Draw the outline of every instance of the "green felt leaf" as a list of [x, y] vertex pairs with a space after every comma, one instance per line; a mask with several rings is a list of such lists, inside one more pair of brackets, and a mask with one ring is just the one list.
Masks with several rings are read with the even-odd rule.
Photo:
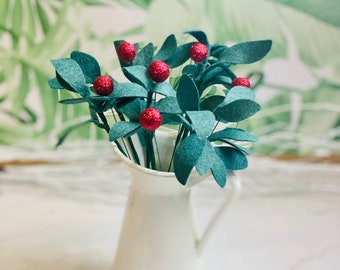
[[57, 79], [58, 78], [51, 78], [53, 79], [49, 79], [48, 82], [49, 87], [53, 89], [62, 89], [64, 88], [59, 82]]
[[142, 86], [147, 89], [150, 89], [151, 85], [151, 82], [147, 74], [147, 68], [141, 65], [133, 65], [135, 66], [131, 66], [122, 68], [122, 70], [124, 74], [131, 82], [136, 83]]
[[181, 119], [178, 114], [168, 113], [162, 113], [162, 122], [163, 126], [165, 124], [178, 125], [182, 123]]
[[167, 82], [161, 82], [154, 85], [153, 92], [161, 94], [165, 96], [177, 97], [176, 96], [176, 92], [172, 86], [172, 85]]
[[203, 100], [200, 104], [200, 109], [203, 110], [209, 110], [213, 112], [225, 99], [225, 97], [224, 96], [214, 95]]
[[173, 34], [168, 36], [162, 45], [160, 49], [156, 54], [153, 59], [155, 59], [165, 61], [171, 57], [176, 51], [177, 46], [177, 42], [175, 37]]
[[152, 62], [155, 48], [154, 49], [154, 45], [151, 43], [149, 43], [139, 51], [133, 61], [133, 65], [141, 65], [146, 67]]
[[175, 97], [166, 97], [161, 99], [156, 103], [155, 107], [162, 113], [177, 114], [182, 113], [182, 112]]
[[174, 159], [174, 171], [176, 176], [178, 180], [181, 184], [185, 185], [192, 170], [195, 166], [198, 160], [201, 155], [206, 143], [206, 139], [200, 139], [196, 134], [192, 134], [186, 138], [180, 143], [175, 152]]
[[60, 89], [63, 89], [68, 90], [72, 92], [77, 92], [74, 88], [69, 85], [57, 72], [56, 75], [56, 79], [61, 87]]
[[90, 90], [86, 83], [85, 77], [82, 70], [79, 65], [75, 60], [68, 58], [63, 58], [61, 59], [51, 60], [52, 63], [56, 70], [56, 71], [61, 78], [76, 91], [81, 95], [81, 96], [86, 97], [90, 95]]
[[252, 63], [258, 61], [264, 57], [270, 50], [272, 45], [272, 40], [260, 40], [258, 41], [251, 41], [247, 42], [239, 43], [231, 47], [227, 47], [220, 55], [219, 60], [221, 62], [225, 62], [231, 64], [247, 64]]
[[247, 99], [255, 101], [256, 95], [254, 91], [249, 88], [241, 86], [235, 86], [229, 90], [226, 96], [224, 103], [229, 103], [233, 102], [237, 100], [243, 99]]
[[224, 164], [227, 170], [241, 170], [247, 168], [248, 164], [248, 162], [246, 156], [240, 151], [234, 148], [230, 147], [214, 147], [216, 154], [220, 157]]
[[133, 83], [125, 82], [123, 83], [117, 83], [115, 86], [113, 93], [111, 94], [113, 98], [118, 99], [132, 97], [139, 97], [146, 98], [148, 95], [148, 91], [142, 86], [136, 83]]
[[168, 64], [170, 68], [174, 68], [179, 66], [186, 62], [189, 58], [189, 50], [190, 46], [195, 42], [190, 42], [192, 43], [187, 43], [177, 47], [175, 52], [172, 56], [171, 58], [167, 59], [166, 63]]
[[96, 59], [92, 56], [88, 54], [78, 51], [73, 51], [71, 54], [71, 58], [75, 60], [79, 65], [82, 70], [85, 77], [87, 83], [92, 83], [97, 77], [101, 75], [100, 67]]
[[199, 92], [194, 82], [188, 75], [184, 74], [180, 78], [177, 90], [177, 97], [179, 105], [183, 112], [184, 111], [192, 111], [199, 110]]
[[183, 32], [189, 34], [196, 38], [199, 42], [207, 45], [209, 44], [208, 39], [206, 35], [203, 31], [199, 31], [200, 30], [196, 31], [189, 31]]
[[114, 98], [107, 96], [90, 96], [89, 98], [88, 96], [89, 103], [92, 105], [90, 105], [96, 112], [100, 112], [102, 113], [108, 110], [108, 103]]
[[210, 111], [209, 110], [205, 110], [203, 111], [186, 111], [186, 113], [189, 117], [196, 133], [199, 137], [206, 137], [210, 135], [215, 125], [215, 118], [214, 114]]
[[214, 57], [219, 58], [220, 54], [225, 50], [226, 46], [224, 45], [216, 44], [214, 44], [210, 46], [210, 55]]
[[223, 160], [222, 162], [221, 158], [215, 158], [215, 160], [213, 164], [212, 165], [211, 171], [213, 175], [215, 180], [220, 187], [224, 187], [226, 185], [227, 179], [227, 170], [225, 166]]
[[115, 141], [120, 138], [123, 137], [128, 137], [132, 135], [137, 132], [139, 128], [141, 128], [140, 124], [139, 123], [123, 121], [121, 121], [116, 123], [111, 127], [111, 128], [109, 132], [109, 140], [111, 141]]
[[83, 98], [74, 98], [72, 99], [68, 99], [60, 100], [59, 103], [64, 104], [77, 104], [86, 102], [87, 101]]
[[214, 112], [218, 119], [223, 119], [224, 121], [231, 122], [238, 122], [248, 118], [253, 115], [261, 109], [260, 105], [255, 102], [255, 101], [247, 99], [240, 99], [227, 104], [221, 105], [217, 108]]
[[257, 137], [245, 130], [237, 128], [228, 127], [224, 129], [216, 132], [210, 135], [208, 138], [209, 141], [217, 141], [225, 139], [229, 139], [239, 141], [244, 141], [253, 142], [257, 141]]
[[217, 85], [220, 84], [227, 88], [229, 88], [232, 82], [232, 79], [230, 77], [224, 76], [216, 76], [211, 79], [207, 81], [205, 81], [202, 87], [205, 89], [206, 88], [213, 85]]
[[127, 100], [129, 101], [125, 103], [121, 102], [117, 104], [117, 108], [116, 109], [124, 115], [131, 121], [133, 121], [138, 122], [139, 116], [141, 111], [146, 108], [146, 101], [139, 98], [135, 98], [131, 100]]

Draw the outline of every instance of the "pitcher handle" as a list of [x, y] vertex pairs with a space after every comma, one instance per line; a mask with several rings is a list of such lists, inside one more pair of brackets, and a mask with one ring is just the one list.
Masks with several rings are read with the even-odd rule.
[[222, 215], [222, 214], [226, 212], [226, 210], [230, 210], [233, 205], [237, 200], [238, 199], [241, 192], [241, 187], [242, 189], [241, 183], [238, 177], [234, 175], [233, 176], [228, 179], [228, 180], [231, 185], [231, 189], [227, 189], [227, 188], [224, 189], [225, 193], [225, 196], [223, 200], [218, 208], [212, 217], [209, 223], [206, 227], [200, 239], [198, 240], [197, 245], [197, 250], [200, 255], [205, 247], [207, 242], [210, 237], [211, 233], [215, 230], [216, 226]]

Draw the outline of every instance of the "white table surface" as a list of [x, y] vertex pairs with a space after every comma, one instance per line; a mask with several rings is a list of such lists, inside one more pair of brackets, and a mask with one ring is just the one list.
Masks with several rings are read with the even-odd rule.
[[[128, 175], [123, 163], [118, 161], [111, 148], [103, 149], [85, 147], [81, 151], [63, 148], [54, 153], [46, 151], [32, 152], [7, 148], [0, 148], [0, 158], [1, 162], [17, 160], [24, 161], [48, 161], [52, 163], [20, 166], [8, 165], [0, 174], [0, 270], [107, 270], [111, 268], [115, 252], [129, 187]], [[225, 215], [209, 242], [203, 256], [209, 270], [219, 269], [246, 270], [320, 270], [340, 270], [340, 164], [311, 164], [300, 162], [280, 162], [258, 157], [251, 157], [248, 169], [238, 173], [243, 185], [242, 196], [232, 212]], [[200, 184], [194, 192], [200, 231], [202, 230], [219, 199], [221, 192], [217, 186], [209, 184]]]

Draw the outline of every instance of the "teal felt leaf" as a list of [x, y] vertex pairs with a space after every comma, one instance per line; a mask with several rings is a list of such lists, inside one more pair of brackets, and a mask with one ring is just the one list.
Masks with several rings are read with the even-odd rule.
[[65, 89], [70, 91], [73, 92], [77, 93], [77, 91], [66, 82], [56, 71], [56, 78], [55, 78], [58, 82], [61, 87], [61, 89]]
[[234, 148], [230, 147], [214, 147], [216, 154], [220, 157], [224, 164], [227, 170], [241, 170], [247, 168], [248, 164], [248, 162], [246, 156], [240, 151]]
[[176, 96], [176, 92], [172, 86], [172, 85], [167, 82], [161, 82], [154, 85], [153, 92], [161, 94], [165, 96], [177, 97]]
[[232, 122], [238, 122], [246, 119], [253, 115], [261, 109], [260, 105], [255, 102], [255, 101], [247, 99], [240, 99], [228, 104], [220, 105], [214, 112], [217, 118], [218, 119], [222, 119], [223, 121]]
[[202, 111], [186, 111], [187, 114], [190, 119], [194, 129], [196, 133], [199, 137], [206, 137], [210, 135], [215, 125], [215, 118], [214, 114], [210, 111], [209, 110], [206, 110]]
[[146, 67], [152, 62], [155, 48], [154, 49], [154, 45], [151, 43], [149, 43], [139, 51], [133, 61], [133, 65], [141, 65]]
[[192, 134], [186, 138], [180, 143], [175, 152], [174, 159], [174, 171], [176, 176], [178, 180], [181, 184], [185, 185], [192, 170], [195, 166], [204, 148], [206, 143], [206, 139], [200, 139], [196, 134]]
[[226, 47], [225, 45], [218, 44], [214, 44], [210, 46], [210, 55], [214, 57], [219, 58], [220, 54], [224, 51]]
[[75, 60], [79, 65], [82, 70], [85, 77], [87, 83], [92, 83], [97, 77], [101, 75], [100, 67], [96, 59], [92, 56], [88, 54], [78, 51], [73, 51], [71, 54], [71, 58]]
[[168, 113], [162, 113], [162, 122], [163, 126], [165, 124], [178, 125], [182, 123], [181, 119], [178, 114]]
[[49, 87], [53, 89], [62, 89], [64, 88], [59, 82], [57, 78], [51, 78], [53, 79], [49, 79], [48, 82]]
[[231, 103], [237, 100], [243, 99], [247, 99], [255, 101], [256, 96], [255, 92], [251, 89], [246, 87], [240, 86], [235, 86], [229, 90], [226, 96], [224, 103]]
[[139, 123], [123, 121], [122, 121], [115, 123], [111, 128], [109, 132], [109, 140], [111, 141], [115, 141], [120, 138], [123, 137], [128, 137], [132, 135], [137, 132], [140, 127], [141, 127]]
[[229, 139], [239, 141], [244, 141], [253, 142], [257, 141], [257, 137], [245, 130], [237, 128], [228, 127], [224, 129], [216, 132], [210, 135], [208, 138], [209, 141], [217, 141], [225, 139]]
[[131, 82], [136, 83], [137, 83], [147, 89], [150, 89], [151, 85], [151, 82], [147, 74], [147, 68], [141, 65], [133, 65], [135, 66], [131, 66], [122, 68], [122, 70], [124, 74]]
[[177, 42], [175, 37], [173, 34], [168, 36], [162, 45], [160, 49], [155, 55], [153, 59], [155, 59], [165, 61], [171, 57], [176, 51], [177, 46]]
[[182, 112], [175, 97], [166, 97], [161, 99], [156, 103], [155, 107], [162, 113], [168, 113], [177, 114], [182, 113]]
[[224, 76], [216, 76], [211, 79], [207, 81], [206, 80], [202, 86], [204, 89], [210, 86], [215, 85], [221, 84], [222, 85], [227, 88], [229, 88], [232, 82], [232, 79], [230, 77]]
[[215, 180], [220, 187], [224, 187], [226, 185], [227, 179], [227, 170], [224, 164], [224, 162], [220, 159], [222, 158], [215, 158], [215, 160], [213, 164], [212, 165], [211, 171]]
[[146, 108], [146, 101], [142, 99], [138, 98], [135, 98], [125, 103], [123, 102], [118, 103], [117, 106], [116, 110], [117, 110], [124, 115], [131, 121], [133, 121], [138, 122], [139, 116], [141, 111]]
[[213, 112], [225, 99], [225, 97], [224, 96], [214, 95], [209, 97], [208, 97], [201, 102], [200, 105], [200, 109], [203, 110], [209, 110]]
[[108, 108], [108, 104], [112, 99], [112, 97], [106, 96], [89, 96], [88, 99], [89, 103], [90, 103], [92, 108], [95, 109], [96, 112], [105, 112]]
[[247, 42], [239, 43], [231, 47], [227, 47], [220, 55], [219, 60], [221, 62], [225, 62], [231, 64], [247, 64], [252, 63], [258, 61], [264, 57], [270, 50], [272, 45], [272, 40], [260, 40], [258, 41], [251, 41]]
[[201, 43], [208, 45], [209, 44], [208, 39], [205, 33], [202, 31], [196, 30], [198, 31], [189, 31], [183, 32], [189, 34], [194, 37]]
[[90, 94], [90, 90], [86, 83], [85, 77], [82, 70], [79, 65], [76, 61], [70, 58], [64, 58], [60, 59], [52, 60], [51, 61], [58, 75], [73, 89], [81, 95], [81, 96], [86, 97]]
[[83, 98], [74, 98], [72, 99], [68, 99], [60, 100], [59, 103], [64, 104], [77, 104], [86, 102], [87, 101]]
[[189, 58], [189, 50], [190, 46], [195, 42], [190, 42], [192, 43], [187, 43], [177, 47], [175, 52], [172, 56], [172, 57], [166, 60], [166, 62], [169, 66], [170, 68], [174, 68], [179, 66], [186, 62]]
[[118, 99], [130, 97], [139, 97], [146, 98], [148, 95], [148, 91], [142, 86], [136, 83], [131, 83], [126, 82], [122, 83], [118, 83], [116, 84], [114, 89], [113, 94], [111, 94], [113, 98]]
[[199, 92], [194, 82], [188, 75], [184, 74], [180, 78], [177, 90], [177, 97], [179, 105], [183, 112], [184, 111], [192, 111], [199, 110]]

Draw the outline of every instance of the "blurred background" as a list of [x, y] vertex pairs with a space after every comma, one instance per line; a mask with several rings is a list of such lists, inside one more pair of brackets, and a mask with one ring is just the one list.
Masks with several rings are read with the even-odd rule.
[[[238, 42], [261, 39], [273, 39], [273, 49], [263, 61], [251, 65], [235, 67], [237, 74], [245, 76], [252, 74], [262, 82], [256, 89], [263, 110], [244, 124], [261, 139], [254, 147], [255, 154], [291, 159], [298, 157], [334, 160], [339, 161], [340, 149], [340, 56], [340, 31], [339, 0], [307, 0], [295, 1], [273, 0], [242, 0], [234, 1], [212, 0], [180, 0], [176, 1], [158, 0], [84, 0], [80, 1], [66, 0], [1, 0], [0, 8], [0, 145], [27, 148], [53, 148], [59, 134], [76, 123], [88, 118], [87, 106], [65, 106], [58, 104], [58, 92], [48, 88], [47, 81], [55, 75], [49, 59], [68, 57], [72, 50], [80, 50], [96, 56], [102, 67], [102, 71], [115, 76], [119, 67], [112, 41], [119, 39], [125, 39], [131, 42], [151, 41], [157, 45], [171, 32], [180, 35], [185, 30], [200, 29], [207, 33], [211, 43], [233, 44]], [[70, 138], [94, 141], [107, 138], [90, 124], [72, 133]]]

